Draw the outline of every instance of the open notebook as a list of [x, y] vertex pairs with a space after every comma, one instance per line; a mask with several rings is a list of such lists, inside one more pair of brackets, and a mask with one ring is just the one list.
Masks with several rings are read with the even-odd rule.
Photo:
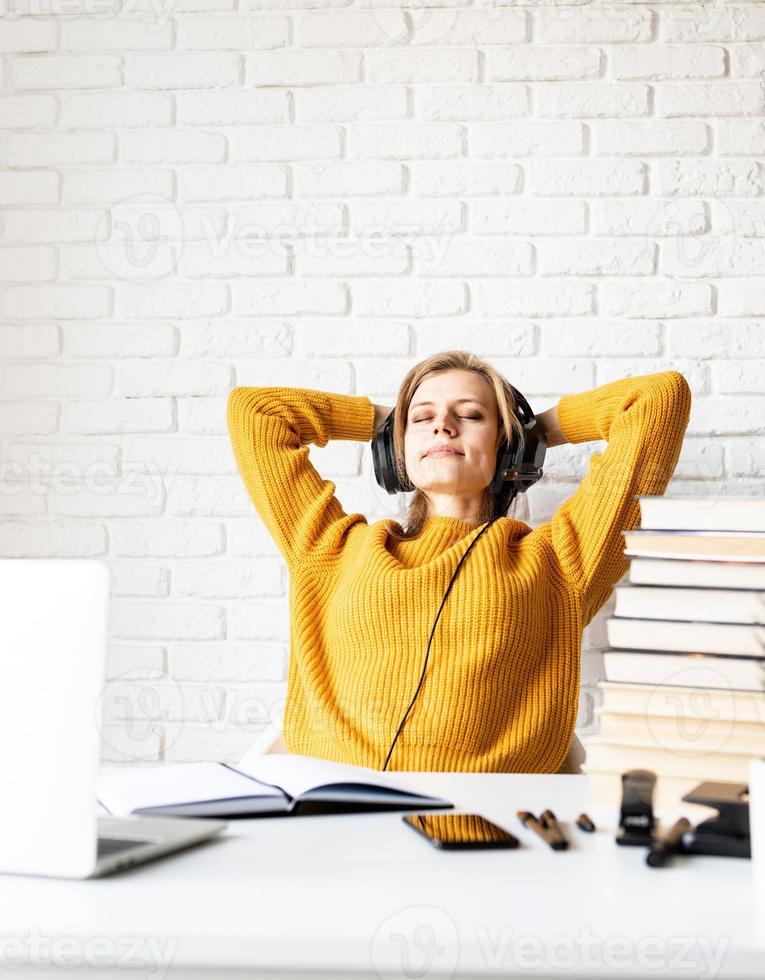
[[180, 763], [148, 768], [110, 769], [99, 773], [97, 800], [112, 816], [157, 815], [203, 817], [298, 815], [359, 811], [452, 808], [453, 804], [441, 798], [420, 794], [398, 784], [386, 772], [288, 753], [261, 754], [248, 752], [236, 766], [218, 762]]

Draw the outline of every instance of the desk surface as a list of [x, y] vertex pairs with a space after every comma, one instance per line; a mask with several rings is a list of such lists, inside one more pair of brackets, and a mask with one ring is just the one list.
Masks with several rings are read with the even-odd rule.
[[[203, 977], [246, 968], [250, 977], [299, 977], [430, 978], [501, 976], [693, 977], [744, 980], [765, 976], [764, 901], [753, 889], [751, 860], [688, 856], [661, 870], [647, 867], [644, 848], [621, 848], [614, 843], [615, 813], [589, 808], [599, 832], [587, 835], [572, 824], [588, 800], [586, 775], [542, 775], [395, 773], [400, 782], [449, 797], [462, 812], [476, 810], [512, 830], [522, 841], [518, 850], [441, 852], [402, 824], [400, 813], [231, 820], [224, 836], [199, 847], [103, 879], [78, 882], [0, 875], [0, 965], [16, 965], [15, 976], [45, 977], [48, 965], [97, 964], [101, 977], [128, 966], [133, 977]], [[517, 809], [539, 810], [554, 809], [572, 846], [556, 853], [516, 821]], [[86, 974], [69, 968], [69, 977]]]

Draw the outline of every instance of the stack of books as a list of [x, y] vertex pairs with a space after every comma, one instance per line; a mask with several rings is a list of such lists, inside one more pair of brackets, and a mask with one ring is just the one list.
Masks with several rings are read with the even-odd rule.
[[748, 781], [750, 759], [765, 756], [765, 497], [672, 497], [640, 496], [641, 528], [624, 533], [626, 554], [630, 560], [628, 583], [616, 587], [614, 615], [606, 621], [609, 650], [604, 653], [605, 680], [597, 685], [602, 695], [599, 733], [587, 741], [584, 770], [589, 776], [592, 803], [620, 803], [622, 773], [635, 767], [656, 772], [655, 805], [663, 807], [682, 807], [681, 796], [704, 780]]

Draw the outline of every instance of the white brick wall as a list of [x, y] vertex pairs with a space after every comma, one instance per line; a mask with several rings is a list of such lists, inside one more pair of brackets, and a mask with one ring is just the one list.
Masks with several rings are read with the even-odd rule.
[[[627, 375], [674, 367], [684, 372], [694, 391], [693, 412], [673, 491], [765, 491], [765, 215], [764, 120], [765, 3], [659, 0], [489, 3], [484, 0], [390, 0], [205, 0], [96, 5], [88, 0], [4, 0], [0, 31], [0, 127], [0, 373], [0, 555], [103, 557], [111, 567], [113, 591], [104, 755], [113, 762], [236, 757], [282, 708], [288, 642], [287, 571], [244, 492], [232, 460], [225, 427], [226, 394], [236, 384], [281, 384], [363, 394], [388, 405], [412, 362], [438, 349], [465, 347], [488, 357], [542, 410], [563, 395]], [[336, 443], [310, 453], [347, 508], [378, 519], [401, 510], [374, 482], [368, 445]], [[522, 503], [521, 516], [536, 525], [574, 491], [596, 444], [551, 450], [547, 477]], [[579, 732], [590, 733], [609, 605], [586, 631]]]

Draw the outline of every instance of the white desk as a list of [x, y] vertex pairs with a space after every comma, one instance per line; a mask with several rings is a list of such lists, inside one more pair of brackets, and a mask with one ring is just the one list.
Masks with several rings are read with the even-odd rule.
[[[617, 814], [588, 808], [600, 830], [587, 835], [572, 824], [587, 804], [586, 775], [395, 774], [402, 782], [449, 797], [461, 811], [477, 810], [514, 831], [523, 845], [515, 851], [440, 852], [390, 813], [232, 821], [222, 839], [107, 878], [82, 882], [0, 876], [0, 965], [19, 965], [10, 976], [45, 978], [50, 964], [83, 963], [61, 975], [95, 978], [87, 963], [99, 966], [98, 976], [154, 977], [202, 978], [224, 976], [299, 978], [344, 978], [553, 977], [708, 978], [712, 980], [761, 980], [765, 974], [765, 916], [752, 887], [751, 861], [690, 855], [661, 870], [647, 867], [644, 849], [618, 847], [612, 838]], [[568, 851], [554, 852], [516, 820], [517, 809], [539, 810], [553, 808], [572, 844]]]

